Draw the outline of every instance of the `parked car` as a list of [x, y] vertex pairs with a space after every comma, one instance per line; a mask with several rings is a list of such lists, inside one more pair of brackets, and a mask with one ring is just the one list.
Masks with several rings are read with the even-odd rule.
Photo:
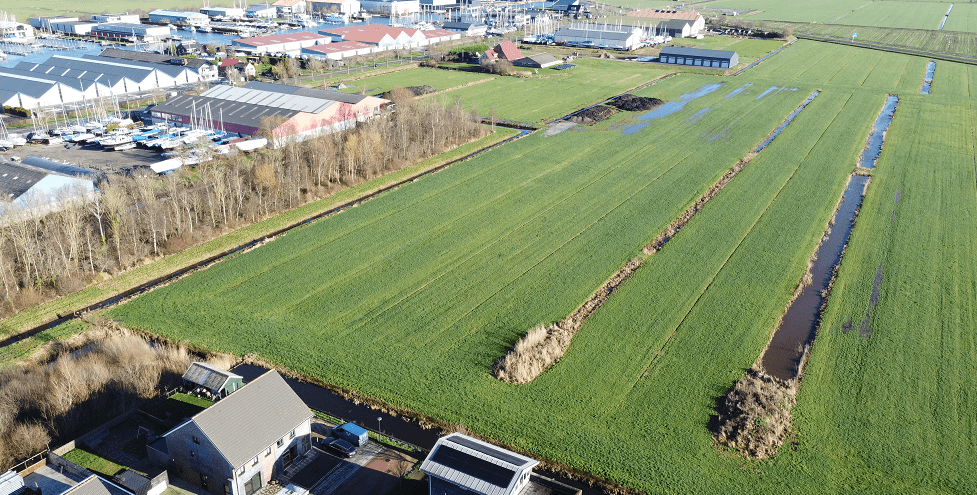
[[351, 457], [356, 453], [356, 448], [351, 443], [341, 439], [334, 439], [326, 444], [326, 447], [341, 456], [347, 457]]

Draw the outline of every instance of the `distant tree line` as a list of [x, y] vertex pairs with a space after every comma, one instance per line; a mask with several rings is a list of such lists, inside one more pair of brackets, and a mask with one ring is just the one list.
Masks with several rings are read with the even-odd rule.
[[[228, 231], [326, 196], [339, 189], [393, 171], [485, 135], [487, 131], [474, 112], [465, 111], [460, 101], [446, 107], [430, 100], [415, 100], [411, 92], [397, 88], [389, 95], [397, 108], [351, 129], [297, 142], [286, 138], [282, 146], [210, 161], [163, 176], [111, 176], [99, 185], [99, 193], [81, 202], [66, 193], [53, 213], [50, 207], [8, 208], [0, 234], [0, 316], [5, 316], [61, 295], [76, 291], [93, 281], [102, 279], [166, 254], [174, 253]], [[279, 122], [264, 122], [264, 131], [270, 140], [280, 136], [271, 135]]]

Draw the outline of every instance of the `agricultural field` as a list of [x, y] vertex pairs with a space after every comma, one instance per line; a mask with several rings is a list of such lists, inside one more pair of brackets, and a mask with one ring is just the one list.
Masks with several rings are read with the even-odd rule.
[[[736, 78], [677, 74], [635, 92], [683, 104], [662, 118], [620, 113], [605, 122], [548, 136], [541, 131], [451, 167], [114, 308], [106, 314], [127, 326], [239, 356], [252, 353], [309, 376], [440, 419], [647, 493], [783, 493], [785, 485], [800, 493], [977, 493], [975, 415], [971, 378], [977, 367], [977, 339], [972, 332], [977, 311], [977, 174], [973, 93], [977, 67], [939, 62], [931, 95], [918, 94], [928, 59], [801, 40]], [[757, 359], [798, 283], [831, 217], [879, 110], [889, 93], [902, 98], [837, 280], [796, 406], [795, 435], [774, 459], [752, 462], [715, 447], [708, 427], [719, 399]], [[821, 92], [796, 119], [586, 322], [558, 364], [529, 385], [504, 384], [488, 375], [492, 364], [528, 328], [564, 318], [741, 158], [747, 155], [816, 89]], [[585, 59], [572, 75], [530, 80], [502, 78], [449, 92], [484, 112], [494, 106], [501, 118], [540, 123], [654, 78], [659, 68]]]
[[954, 3], [951, 11], [943, 30], [948, 31], [956, 31], [973, 33], [977, 33], [977, 5], [970, 3]]
[[861, 5], [847, 0], [828, 0], [821, 2], [805, 2], [796, 0], [787, 2], [775, 0], [719, 0], [703, 4], [702, 8], [708, 11], [723, 10], [751, 10], [756, 12], [741, 15], [734, 18], [740, 20], [779, 20], [799, 22], [811, 22], [826, 23], [851, 11]]
[[439, 91], [497, 77], [489, 74], [458, 71], [449, 71], [426, 68], [415, 68], [354, 80], [346, 83], [349, 88], [341, 91], [351, 93], [357, 93], [364, 90], [367, 94], [376, 94], [387, 91], [394, 87], [403, 87], [429, 85]]
[[[971, 32], [901, 29], [894, 29], [828, 24], [797, 24], [793, 26], [796, 35], [803, 33], [814, 35], [836, 38], [843, 40], [850, 40], [853, 32], [859, 33], [856, 41], [878, 43], [898, 48], [904, 47], [973, 57], [977, 56], [977, 34]], [[783, 29], [786, 23], [770, 23], [772, 29]]]
[[[869, 26], [887, 28], [902, 28], [938, 30], [949, 7], [949, 3], [903, 2], [890, 1], [872, 2], [863, 8], [859, 8], [837, 19], [828, 22], [859, 26]], [[791, 19], [778, 19], [782, 20], [793, 20]], [[958, 8], [955, 4], [954, 9]]]

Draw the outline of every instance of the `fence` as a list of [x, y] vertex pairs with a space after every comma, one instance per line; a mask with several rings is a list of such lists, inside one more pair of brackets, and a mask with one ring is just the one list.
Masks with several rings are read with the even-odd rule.
[[38, 469], [46, 465], [47, 461], [47, 455], [49, 451], [46, 448], [45, 450], [32, 456], [13, 466], [10, 470], [14, 471], [23, 476], [29, 475]]

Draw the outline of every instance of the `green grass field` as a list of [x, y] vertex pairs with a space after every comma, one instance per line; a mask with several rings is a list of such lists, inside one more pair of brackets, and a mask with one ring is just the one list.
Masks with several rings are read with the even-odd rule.
[[109, 479], [125, 470], [126, 467], [113, 462], [88, 451], [82, 448], [76, 448], [63, 455], [65, 459]]
[[[14, 14], [19, 22], [27, 22], [28, 17], [65, 15], [74, 16], [80, 16], [85, 14], [100, 13], [132, 12], [138, 10], [147, 12], [157, 9], [167, 9], [196, 11], [202, 6], [201, 2], [192, 0], [167, 0], [150, 5], [143, 1], [135, 0], [111, 0], [95, 4], [87, 2], [73, 2], [66, 0], [33, 0], [24, 4], [14, 3], [7, 3], [1, 8], [9, 14]], [[232, 6], [233, 2], [226, 0], [216, 0], [208, 4], [212, 6]]]
[[[734, 79], [685, 74], [666, 79], [637, 92], [671, 101], [715, 83], [721, 85], [667, 117], [643, 121], [623, 112], [600, 124], [547, 137], [541, 132], [488, 152], [114, 308], [108, 314], [126, 325], [236, 355], [255, 353], [281, 366], [444, 420], [647, 493], [935, 493], [975, 493], [977, 418], [970, 377], [977, 371], [977, 271], [977, 173], [973, 93], [977, 67], [939, 62], [931, 95], [918, 94], [928, 59], [801, 41]], [[837, 280], [795, 409], [795, 439], [770, 461], [748, 461], [714, 448], [708, 426], [716, 401], [758, 358], [821, 237], [884, 100], [891, 93], [902, 98]], [[815, 90], [822, 93], [710, 203], [619, 289], [585, 325], [559, 363], [529, 385], [508, 385], [489, 377], [490, 364], [532, 325], [564, 318]], [[621, 74], [609, 82], [604, 69], [555, 89], [542, 84], [486, 89], [498, 80], [465, 88], [465, 101], [481, 109], [497, 105], [500, 117], [536, 121], [620, 92], [635, 76], [619, 65]], [[859, 332], [867, 314], [871, 338]]]
[[415, 68], [372, 77], [354, 80], [346, 84], [355, 86], [341, 91], [346, 92], [358, 92], [364, 89], [369, 95], [387, 91], [394, 87], [402, 87], [430, 85], [438, 91], [496, 77], [489, 74], [483, 74], [458, 71], [452, 71], [424, 68]]

